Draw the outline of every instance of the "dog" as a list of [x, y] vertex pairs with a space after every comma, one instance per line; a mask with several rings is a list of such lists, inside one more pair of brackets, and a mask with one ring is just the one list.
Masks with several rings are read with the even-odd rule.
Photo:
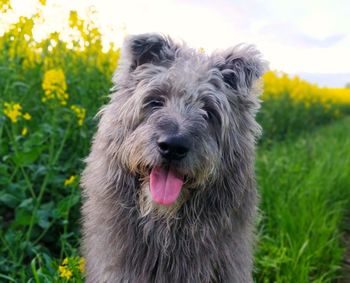
[[261, 91], [260, 78], [266, 70], [266, 63], [255, 47], [243, 44], [207, 55], [161, 34], [142, 34], [127, 38], [122, 48], [119, 65], [113, 78], [114, 85], [109, 103], [103, 107], [99, 113], [98, 130], [94, 137], [91, 151], [86, 160], [86, 167], [82, 174], [83, 201], [82, 212], [83, 233], [82, 252], [86, 260], [86, 282], [170, 283], [252, 282], [252, 247], [257, 198], [254, 170], [254, 155], [256, 141], [262, 130], [254, 118], [260, 106], [258, 95]]

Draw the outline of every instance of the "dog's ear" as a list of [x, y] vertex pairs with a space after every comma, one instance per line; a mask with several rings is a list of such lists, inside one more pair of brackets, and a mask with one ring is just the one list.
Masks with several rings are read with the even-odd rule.
[[130, 65], [130, 71], [134, 70], [139, 66], [148, 63], [154, 64], [165, 65], [174, 60], [176, 47], [170, 38], [159, 34], [141, 34], [143, 35], [129, 36], [126, 40], [121, 54], [127, 57]]
[[227, 50], [223, 52], [219, 53], [215, 63], [217, 67], [220, 71], [223, 77], [224, 82], [230, 87], [235, 90], [250, 90], [256, 80], [260, 78], [268, 69], [268, 63], [261, 58], [261, 54], [254, 46], [242, 44]]

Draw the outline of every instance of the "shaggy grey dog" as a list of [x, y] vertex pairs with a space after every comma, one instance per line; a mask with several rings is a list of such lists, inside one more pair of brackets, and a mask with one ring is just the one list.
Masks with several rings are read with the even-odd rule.
[[126, 282], [135, 283], [158, 282], [163, 283], [252, 282], [252, 229], [257, 200], [254, 172], [254, 146], [261, 129], [254, 119], [258, 106], [259, 79], [265, 70], [265, 64], [257, 50], [251, 46], [240, 45], [222, 52], [217, 52], [209, 56], [156, 33], [128, 37], [122, 51], [122, 57], [114, 78], [115, 85], [109, 104], [102, 108], [98, 128], [82, 179], [84, 202], [82, 210], [83, 220], [83, 253], [86, 259], [86, 282]]

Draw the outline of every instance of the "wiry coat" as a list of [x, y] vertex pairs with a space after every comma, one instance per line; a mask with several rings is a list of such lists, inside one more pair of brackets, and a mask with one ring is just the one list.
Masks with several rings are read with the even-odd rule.
[[[251, 46], [242, 45], [208, 56], [156, 34], [129, 37], [122, 50], [122, 57], [114, 79], [115, 85], [110, 103], [101, 109], [98, 130], [94, 138], [91, 152], [86, 161], [87, 165], [82, 177], [84, 202], [82, 210], [83, 218], [83, 253], [86, 260], [86, 282], [172, 282], [176, 283], [197, 282], [252, 282], [252, 256], [251, 252], [252, 228], [257, 202], [254, 172], [254, 143], [261, 130], [254, 118], [259, 105], [257, 83], [266, 66], [256, 49]], [[163, 163], [154, 142], [161, 133], [169, 132], [183, 133], [191, 142], [191, 149], [187, 157], [175, 164], [178, 171], [187, 178], [178, 201], [172, 207], [165, 207], [154, 204], [148, 194], [150, 168]]]

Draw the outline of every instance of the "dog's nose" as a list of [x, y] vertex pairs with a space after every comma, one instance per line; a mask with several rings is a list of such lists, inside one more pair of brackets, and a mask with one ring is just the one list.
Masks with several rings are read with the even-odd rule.
[[188, 139], [182, 136], [176, 136], [173, 135], [171, 136], [162, 137], [158, 140], [157, 145], [158, 143], [158, 149], [161, 155], [165, 158], [169, 160], [179, 160], [183, 158], [187, 155], [188, 152], [190, 147]]

